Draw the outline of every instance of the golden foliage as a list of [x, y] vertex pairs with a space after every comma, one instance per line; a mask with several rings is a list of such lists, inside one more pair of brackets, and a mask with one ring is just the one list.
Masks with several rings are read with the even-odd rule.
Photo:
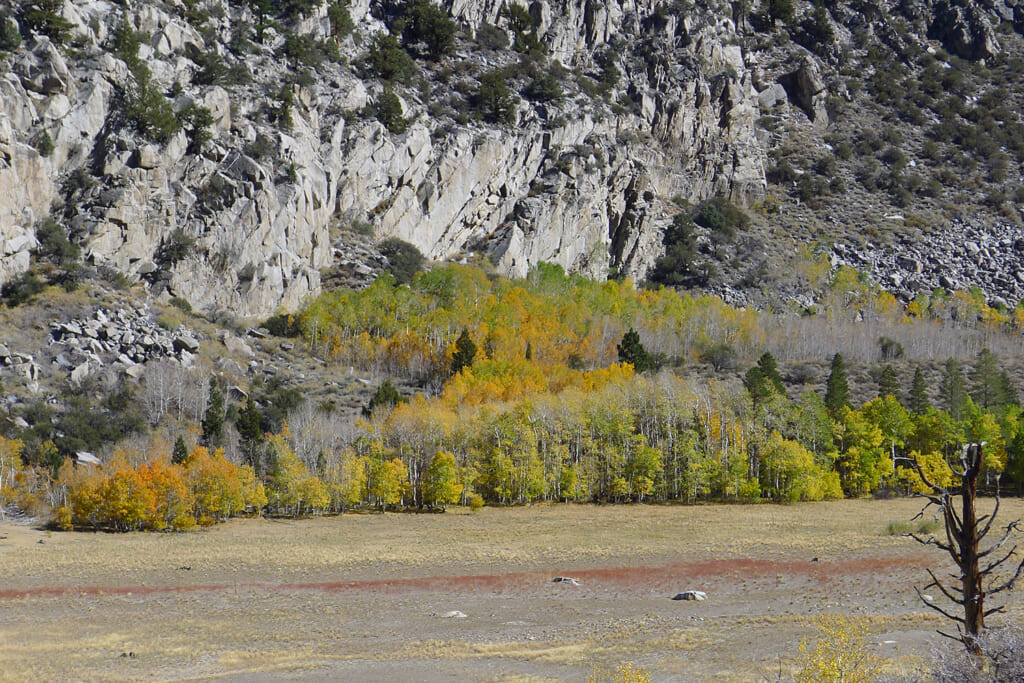
[[799, 646], [798, 671], [795, 679], [800, 683], [870, 683], [876, 680], [881, 673], [883, 661], [872, 649], [867, 639], [869, 632], [866, 621], [838, 615], [825, 615], [818, 618], [818, 637], [813, 646], [806, 638]]

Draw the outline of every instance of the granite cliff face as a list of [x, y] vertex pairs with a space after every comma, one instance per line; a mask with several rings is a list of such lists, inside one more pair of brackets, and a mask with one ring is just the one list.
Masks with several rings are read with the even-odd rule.
[[[768, 152], [784, 142], [764, 124], [764, 117], [789, 117], [800, 130], [821, 131], [829, 124], [828, 97], [851, 98], [836, 70], [854, 31], [894, 43], [908, 39], [888, 34], [885, 4], [837, 4], [831, 11], [835, 45], [807, 50], [804, 28], [791, 31], [796, 42], [765, 41], [767, 16], [756, 35], [743, 6], [717, 2], [665, 3], [646, 0], [523, 2], [530, 26], [516, 28], [502, 0], [446, 0], [440, 6], [459, 26], [453, 52], [436, 60], [418, 56], [415, 76], [387, 82], [371, 67], [367, 52], [395, 23], [396, 1], [356, 0], [343, 5], [354, 30], [339, 31], [329, 3], [302, 2], [300, 10], [267, 22], [243, 2], [151, 0], [122, 4], [93, 0], [64, 0], [59, 13], [70, 28], [56, 41], [22, 22], [20, 44], [0, 58], [0, 283], [28, 269], [40, 220], [51, 215], [81, 247], [85, 263], [112, 268], [161, 296], [181, 296], [199, 310], [253, 318], [296, 306], [321, 289], [320, 273], [345, 252], [346, 226], [403, 239], [435, 260], [477, 254], [488, 256], [505, 275], [522, 276], [532, 264], [546, 260], [600, 279], [614, 272], [642, 278], [663, 251], [662, 234], [682, 199], [693, 202], [717, 195], [745, 207], [765, 199]], [[1024, 26], [1018, 5], [904, 1], [897, 9], [919, 30], [971, 58], [983, 58], [1001, 47], [985, 17], [995, 13]], [[475, 113], [483, 76], [498, 69], [508, 86], [510, 111], [500, 122]], [[180, 123], [158, 134], [139, 124], [132, 102], [170, 107]], [[526, 30], [545, 55], [505, 47]], [[396, 101], [401, 125], [383, 125], [382, 101]], [[531, 82], [552, 83], [558, 92], [531, 96]], [[138, 42], [135, 52], [124, 50], [126, 26]], [[22, 18], [25, 0], [4, 21]], [[265, 25], [261, 42], [251, 42], [256, 26]]]
[[[242, 316], [264, 315], [280, 307], [293, 308], [320, 288], [319, 270], [332, 264], [331, 225], [369, 221], [378, 236], [397, 236], [437, 259], [475, 250], [492, 256], [506, 274], [521, 275], [540, 259], [603, 278], [612, 268], [640, 276], [658, 254], [667, 198], [729, 193], [742, 203], [763, 195], [765, 152], [754, 129], [758, 101], [730, 20], [709, 15], [683, 21], [670, 17], [655, 30], [644, 26], [656, 8], [652, 1], [533, 3], [537, 36], [548, 49], [548, 59], [569, 69], [594, 70], [594, 55], [614, 40], [620, 48], [643, 38], [660, 54], [649, 69], [622, 62], [623, 77], [604, 100], [569, 91], [566, 98], [541, 105], [520, 99], [508, 125], [437, 120], [428, 110], [429, 100], [446, 97], [445, 66], [515, 62], [516, 53], [476, 55], [460, 40], [458, 55], [427, 66], [428, 90], [399, 90], [408, 130], [396, 135], [375, 120], [355, 116], [384, 91], [381, 83], [355, 67], [373, 33], [386, 30], [380, 4], [360, 1], [349, 8], [358, 35], [340, 41], [342, 61], [326, 61], [301, 83], [287, 83], [295, 68], [279, 57], [285, 29], [267, 31], [265, 44], [238, 58], [227, 49], [232, 26], [256, 20], [247, 7], [213, 1], [202, 6], [210, 16], [201, 33], [183, 17], [187, 5], [172, 1], [129, 4], [67, 0], [61, 13], [72, 24], [73, 56], [42, 35], [33, 33], [5, 59], [10, 68], [0, 83], [0, 281], [27, 269], [37, 222], [53, 212], [91, 264], [106, 265], [206, 310], [225, 309]], [[143, 38], [138, 54], [178, 113], [193, 103], [212, 112], [211, 139], [197, 154], [183, 129], [157, 144], [124, 123], [123, 100], [133, 81], [128, 65], [110, 48], [115, 23], [123, 19]], [[454, 1], [446, 8], [468, 38], [485, 23], [507, 33], [499, 1]], [[207, 83], [197, 63], [211, 53], [249, 68], [253, 81], [229, 87]], [[295, 31], [319, 41], [332, 39], [325, 5], [294, 24]], [[290, 128], [267, 117], [267, 98], [278, 98], [283, 83], [291, 92]], [[177, 241], [190, 245], [173, 262], [161, 255]], [[33, 142], [45, 135], [53, 142], [45, 157]], [[628, 107], [610, 107], [620, 98], [632, 98]]]

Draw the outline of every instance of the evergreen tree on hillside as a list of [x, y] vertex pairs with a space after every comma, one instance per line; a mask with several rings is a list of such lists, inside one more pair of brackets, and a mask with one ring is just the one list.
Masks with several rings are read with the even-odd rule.
[[968, 397], [966, 385], [959, 363], [954, 358], [949, 358], [944, 365], [939, 390], [940, 401], [944, 410], [955, 420], [963, 419], [966, 402]]
[[630, 363], [636, 372], [640, 373], [644, 372], [652, 367], [652, 361], [647, 351], [640, 341], [638, 333], [631, 327], [617, 346], [618, 360], [623, 363]]
[[897, 397], [900, 395], [899, 380], [895, 369], [887, 363], [882, 369], [878, 377], [878, 397], [883, 398], [887, 396]]
[[970, 373], [971, 387], [970, 396], [978, 406], [987, 410], [1006, 402], [1002, 394], [1002, 383], [1001, 372], [996, 358], [987, 348], [983, 348], [976, 356], [975, 363]]
[[470, 335], [467, 328], [463, 328], [462, 332], [456, 343], [455, 351], [452, 357], [452, 363], [451, 368], [452, 374], [456, 374], [463, 369], [472, 365], [476, 355], [477, 348]]
[[769, 352], [765, 352], [759, 359], [757, 365], [749, 369], [744, 378], [744, 385], [756, 407], [769, 398], [774, 394], [785, 397], [786, 393], [781, 376], [778, 372], [775, 359]]
[[250, 395], [247, 399], [245, 408], [239, 413], [236, 423], [236, 428], [239, 434], [239, 446], [247, 462], [259, 476], [261, 472], [261, 446], [266, 438], [260, 426], [260, 413]]
[[223, 424], [225, 412], [225, 403], [216, 377], [211, 376], [209, 382], [208, 404], [201, 423], [203, 444], [212, 450], [222, 445], [223, 435]]
[[755, 407], [759, 406], [765, 401], [770, 398], [773, 393], [773, 388], [771, 382], [765, 377], [764, 373], [760, 367], [755, 366], [750, 368], [744, 377], [744, 385]]
[[757, 364], [763, 375], [771, 384], [775, 391], [783, 397], [786, 393], [782, 378], [778, 371], [776, 361], [770, 352], [765, 352], [759, 359]]
[[385, 379], [383, 383], [379, 386], [368, 405], [362, 412], [365, 417], [370, 417], [377, 408], [382, 406], [390, 408], [400, 403], [408, 403], [408, 398], [402, 395], [394, 385], [390, 379]]
[[838, 416], [842, 408], [849, 405], [849, 387], [843, 357], [837, 352], [833, 357], [831, 364], [831, 369], [826, 386], [825, 404], [833, 417]]
[[175, 442], [172, 453], [172, 464], [181, 465], [187, 461], [188, 457], [188, 450], [183, 437], [179, 434]]
[[925, 413], [931, 406], [930, 402], [928, 398], [927, 386], [922, 369], [918, 366], [916, 367], [909, 396], [908, 407], [912, 413], [920, 415]]

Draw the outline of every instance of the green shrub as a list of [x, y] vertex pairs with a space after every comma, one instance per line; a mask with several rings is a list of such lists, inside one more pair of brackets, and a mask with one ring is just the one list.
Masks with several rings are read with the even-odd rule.
[[54, 150], [54, 143], [48, 131], [43, 130], [33, 136], [30, 142], [40, 155], [46, 157], [50, 156]]
[[71, 23], [60, 15], [63, 5], [63, 0], [28, 0], [21, 5], [21, 23], [24, 28], [47, 36], [57, 45], [61, 45], [67, 42], [70, 37]]
[[407, 403], [409, 399], [401, 394], [389, 379], [385, 379], [383, 383], [379, 386], [369, 403], [362, 411], [363, 417], [370, 417], [378, 407], [391, 408], [400, 403]]
[[274, 118], [280, 127], [286, 130], [290, 130], [293, 125], [293, 121], [291, 113], [292, 107], [294, 103], [294, 95], [292, 89], [287, 85], [283, 85], [278, 94], [279, 105], [273, 110]]
[[368, 61], [371, 69], [375, 75], [384, 80], [391, 81], [407, 82], [416, 72], [415, 64], [402, 48], [396, 37], [386, 33], [378, 33], [374, 38], [369, 51]]
[[311, 15], [321, 4], [321, 0], [276, 0], [275, 5], [279, 14], [287, 18], [293, 19], [298, 17]]
[[218, 85], [223, 84], [227, 81], [228, 73], [228, 66], [220, 55], [215, 51], [211, 50], [195, 57], [194, 61], [200, 68], [195, 77], [196, 82], [201, 85]]
[[293, 315], [285, 313], [278, 313], [264, 321], [262, 326], [266, 328], [272, 335], [280, 337], [298, 337], [301, 333], [301, 329], [298, 324], [296, 319]]
[[454, 52], [454, 41], [456, 26], [447, 14], [429, 0], [409, 0], [405, 6], [403, 16], [404, 24], [402, 35], [405, 46], [410, 47], [423, 43], [426, 47], [426, 55], [434, 62]]
[[21, 45], [22, 39], [16, 23], [8, 17], [4, 16], [0, 16], [0, 52], [10, 51], [14, 51]]
[[474, 106], [477, 112], [486, 120], [493, 123], [511, 123], [515, 117], [514, 101], [507, 85], [507, 76], [503, 69], [494, 69], [483, 74], [480, 79], [480, 85], [474, 98]]
[[184, 125], [189, 139], [188, 152], [194, 154], [200, 153], [204, 144], [213, 138], [209, 128], [213, 123], [213, 116], [208, 108], [191, 103], [180, 112], [180, 118]]
[[44, 289], [44, 284], [33, 272], [26, 272], [11, 279], [0, 288], [0, 298], [11, 308], [16, 307], [31, 300]]
[[766, 0], [764, 10], [766, 15], [770, 20], [773, 28], [779, 20], [785, 25], [791, 24], [794, 19], [795, 12], [792, 0]]
[[138, 64], [138, 52], [142, 37], [130, 25], [125, 18], [122, 18], [115, 27], [110, 36], [110, 47], [116, 56], [127, 64], [131, 70]]
[[130, 28], [123, 20], [115, 30], [112, 38], [115, 51], [127, 64], [132, 74], [132, 81], [124, 89], [122, 101], [126, 117], [142, 135], [156, 142], [164, 143], [182, 128], [174, 113], [169, 101], [151, 82], [151, 74], [148, 67], [138, 59], [139, 35]]
[[253, 45], [249, 38], [253, 28], [248, 22], [241, 21], [233, 24], [228, 45], [229, 49], [236, 55], [243, 56], [252, 52]]
[[163, 244], [157, 255], [156, 259], [159, 263], [167, 265], [174, 265], [191, 253], [194, 248], [195, 240], [180, 229], [176, 229]]
[[382, 94], [375, 104], [375, 111], [377, 119], [391, 132], [395, 134], [400, 134], [406, 131], [407, 127], [407, 122], [403, 116], [402, 104], [398, 96], [389, 90]]
[[347, 0], [337, 0], [329, 5], [327, 13], [331, 26], [331, 34], [341, 40], [351, 34], [354, 29], [354, 23], [350, 15], [347, 4]]
[[63, 227], [50, 217], [40, 222], [36, 229], [36, 238], [39, 244], [35, 251], [37, 258], [46, 260], [56, 265], [64, 265], [76, 261], [80, 256], [81, 251], [79, 246], [70, 242]]
[[694, 220], [697, 224], [710, 230], [714, 238], [718, 241], [730, 241], [735, 238], [736, 232], [746, 229], [749, 224], [749, 217], [741, 210], [733, 205], [726, 199], [722, 197], [717, 197], [709, 200], [700, 207], [698, 214]]
[[706, 285], [711, 274], [709, 270], [700, 266], [696, 262], [698, 251], [696, 227], [691, 217], [685, 213], [679, 213], [664, 234], [662, 241], [665, 247], [665, 254], [657, 260], [648, 277], [651, 282], [668, 286], [681, 286], [685, 287]]
[[483, 48], [491, 50], [502, 50], [508, 47], [508, 38], [506, 32], [490, 24], [482, 23], [476, 32], [476, 41]]
[[280, 54], [290, 60], [295, 67], [304, 66], [318, 67], [324, 60], [324, 55], [317, 41], [311, 36], [307, 34], [300, 35], [289, 31], [285, 33], [283, 45], [280, 49]]
[[601, 69], [600, 82], [602, 89], [606, 91], [615, 87], [618, 83], [621, 77], [620, 71], [616, 63], [617, 57], [615, 53], [610, 49], [605, 49], [595, 55], [595, 61]]
[[524, 89], [523, 94], [529, 99], [536, 102], [549, 102], [561, 100], [563, 96], [563, 91], [560, 82], [555, 76], [549, 72], [538, 75]]
[[379, 252], [388, 259], [389, 269], [392, 275], [399, 284], [411, 282], [415, 274], [421, 270], [424, 258], [421, 252], [413, 245], [398, 238], [391, 237], [382, 241], [379, 246]]
[[170, 303], [171, 305], [188, 314], [191, 314], [193, 310], [191, 304], [185, 299], [179, 296], [176, 296], [170, 299]]

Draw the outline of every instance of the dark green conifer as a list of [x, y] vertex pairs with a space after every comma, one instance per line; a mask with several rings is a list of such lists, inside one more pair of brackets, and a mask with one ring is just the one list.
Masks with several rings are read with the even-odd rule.
[[225, 412], [225, 405], [224, 398], [220, 390], [218, 382], [215, 376], [211, 376], [209, 382], [208, 404], [201, 423], [203, 444], [212, 449], [221, 447], [223, 439], [223, 424]]
[[831, 364], [831, 371], [826, 383], [826, 393], [824, 401], [830, 413], [834, 417], [838, 416], [842, 408], [849, 405], [849, 387], [843, 357], [837, 352], [833, 357]]
[[172, 464], [181, 465], [187, 461], [188, 457], [188, 449], [182, 436], [178, 435], [173, 448], [172, 457]]
[[931, 406], [928, 397], [927, 386], [922, 369], [919, 365], [915, 370], [909, 397], [909, 409], [912, 413], [920, 415], [926, 412]]
[[881, 370], [878, 377], [878, 396], [881, 397], [891, 396], [898, 397], [900, 394], [899, 380], [895, 369], [887, 363]]
[[943, 409], [955, 420], [962, 419], [968, 396], [965, 381], [959, 364], [954, 358], [949, 358], [945, 363], [939, 389], [939, 394]]
[[634, 369], [637, 373], [641, 373], [651, 368], [652, 364], [651, 358], [640, 341], [638, 333], [631, 327], [617, 346], [618, 357], [620, 362], [632, 364]]
[[456, 374], [464, 368], [469, 367], [473, 364], [477, 350], [476, 346], [471, 337], [467, 328], [463, 328], [462, 332], [456, 343], [456, 348], [452, 358], [452, 374]]

